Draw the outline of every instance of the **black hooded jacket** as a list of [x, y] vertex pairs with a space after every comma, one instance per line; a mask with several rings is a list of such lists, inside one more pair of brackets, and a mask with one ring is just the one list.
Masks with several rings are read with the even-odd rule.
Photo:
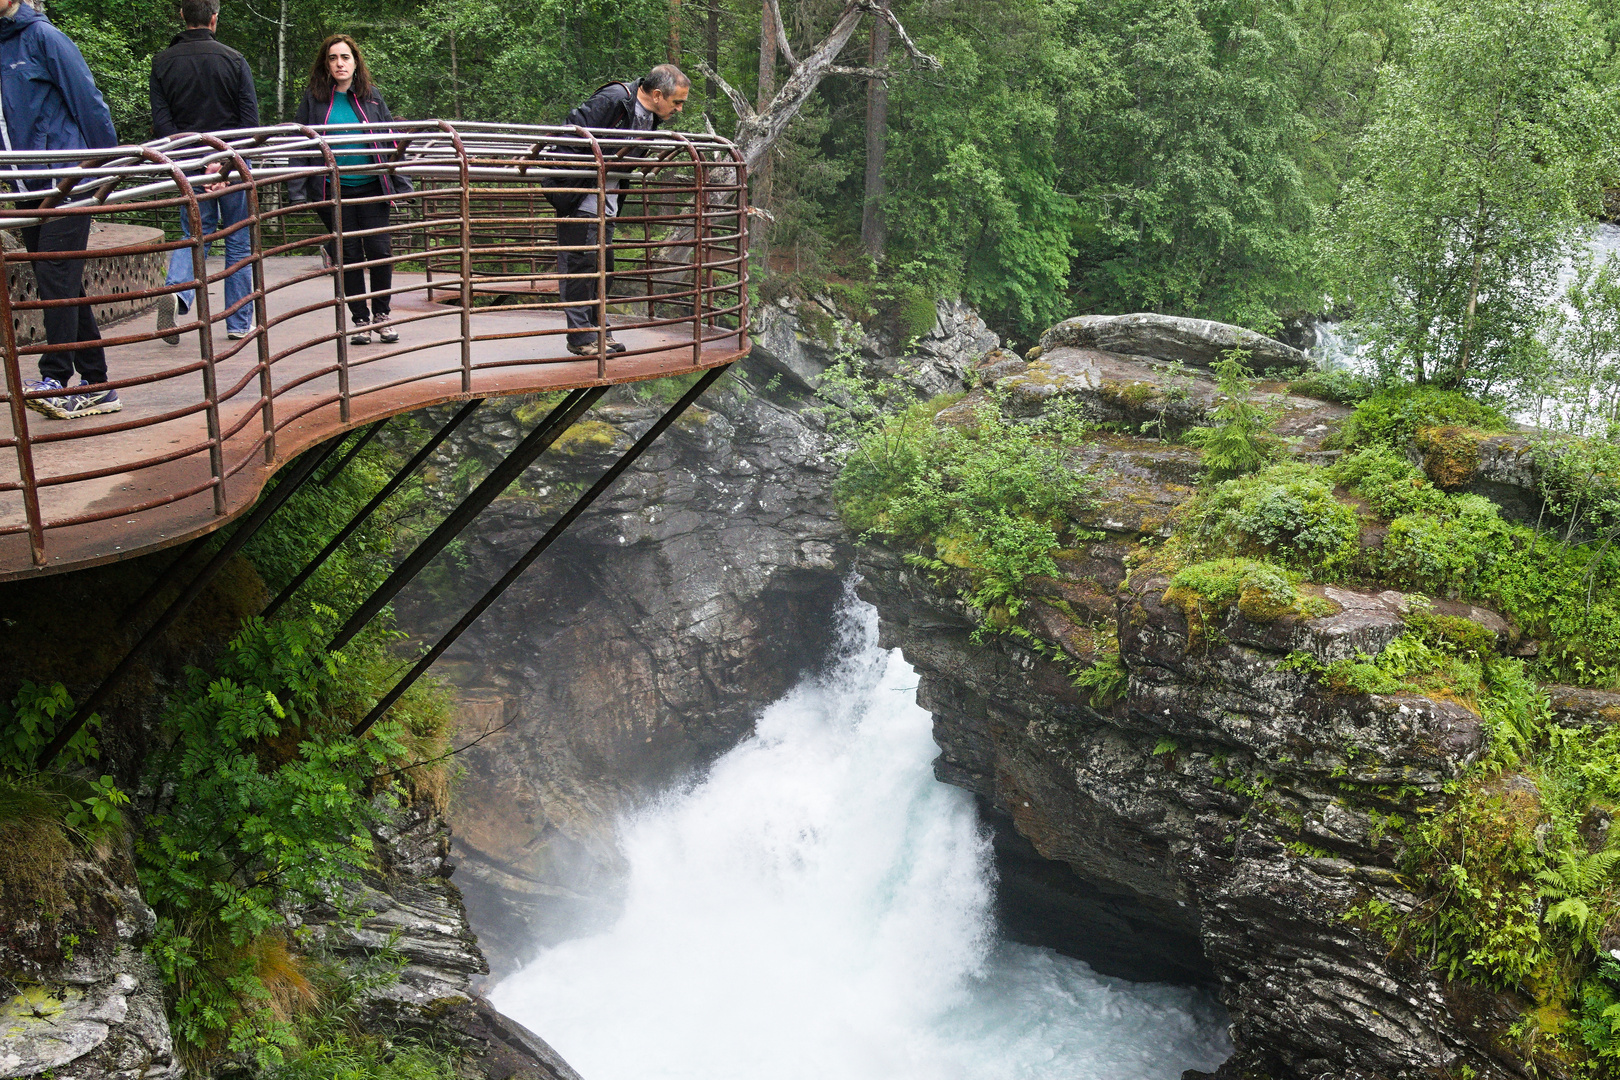
[[153, 56], [149, 85], [154, 134], [161, 138], [183, 132], [202, 133], [260, 126], [253, 76], [244, 56], [218, 41], [207, 28], [190, 28], [176, 35], [168, 48]]
[[[567, 124], [589, 128], [630, 130], [633, 126], [637, 96], [643, 80], [638, 79], [628, 83], [615, 82], [604, 85], [585, 101], [571, 110], [566, 119]], [[567, 216], [573, 213], [584, 200], [586, 192], [553, 192], [546, 196], [559, 216]], [[639, 157], [644, 155], [633, 149], [625, 153], [626, 157]], [[622, 179], [617, 183], [621, 190], [629, 186], [629, 180]], [[653, 131], [659, 127], [661, 120], [654, 114]], [[594, 187], [594, 177], [580, 182]], [[576, 148], [568, 147], [569, 152], [574, 152]]]

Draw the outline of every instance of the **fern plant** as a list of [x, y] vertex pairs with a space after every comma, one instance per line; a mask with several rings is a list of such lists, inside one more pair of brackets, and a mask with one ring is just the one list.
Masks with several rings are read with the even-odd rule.
[[1542, 897], [1554, 902], [1545, 915], [1549, 924], [1568, 926], [1580, 940], [1596, 948], [1596, 933], [1600, 926], [1591, 901], [1603, 888], [1611, 876], [1616, 861], [1620, 859], [1620, 850], [1607, 850], [1590, 853], [1582, 853], [1572, 849], [1565, 852], [1555, 865], [1538, 871], [1535, 876]]

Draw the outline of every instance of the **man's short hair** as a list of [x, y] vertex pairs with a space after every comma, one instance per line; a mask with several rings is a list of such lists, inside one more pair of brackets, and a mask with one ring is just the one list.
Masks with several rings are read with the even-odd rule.
[[[666, 63], [654, 66], [642, 81], [642, 87], [650, 92], [661, 92], [669, 97], [677, 88], [690, 87], [691, 83], [689, 77], [673, 64]], [[187, 0], [188, 4], [194, 0]]]
[[206, 27], [219, 10], [221, 0], [182, 0], [181, 11], [185, 23], [188, 28]]

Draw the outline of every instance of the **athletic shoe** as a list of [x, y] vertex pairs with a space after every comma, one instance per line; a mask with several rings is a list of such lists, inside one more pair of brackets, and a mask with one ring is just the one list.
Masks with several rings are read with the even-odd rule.
[[231, 340], [239, 340], [247, 337], [253, 333], [255, 326], [251, 324], [246, 329], [240, 330], [228, 330], [227, 337]]
[[[158, 298], [157, 307], [157, 319], [156, 328], [160, 331], [168, 330], [172, 331], [176, 324], [176, 297], [172, 294], [164, 294]], [[162, 341], [172, 346], [178, 346], [180, 338], [179, 334], [171, 332], [163, 335]]]
[[[24, 399], [26, 407], [54, 419], [67, 419], [69, 415], [65, 407], [69, 399], [65, 396]], [[51, 390], [65, 390], [62, 384], [52, 378], [43, 378], [39, 380], [24, 382], [23, 387], [24, 392]]]
[[389, 324], [389, 317], [386, 313], [374, 316], [371, 324], [380, 342], [390, 344], [399, 342], [399, 332]]
[[64, 418], [75, 418], [120, 411], [122, 404], [115, 390], [108, 389], [97, 391], [89, 391], [72, 395], [66, 398], [63, 406]]
[[[598, 345], [594, 341], [586, 343], [567, 343], [567, 351], [573, 354], [583, 356], [595, 356], [599, 353]], [[609, 354], [622, 352], [626, 351], [626, 347], [621, 343], [615, 340], [610, 334], [607, 339], [606, 350]]]
[[353, 319], [353, 330], [348, 342], [353, 345], [367, 345], [371, 343], [371, 337], [369, 319]]

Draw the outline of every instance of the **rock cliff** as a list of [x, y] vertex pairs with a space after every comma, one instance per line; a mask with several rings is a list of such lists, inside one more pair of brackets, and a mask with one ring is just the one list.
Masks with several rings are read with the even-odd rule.
[[[1104, 537], [1061, 555], [1059, 576], [1035, 581], [1021, 623], [1052, 646], [1038, 650], [1007, 634], [973, 640], [980, 620], [946, 574], [919, 571], [885, 548], [860, 552], [861, 594], [879, 610], [884, 645], [900, 647], [920, 674], [919, 701], [934, 714], [938, 778], [973, 791], [996, 836], [1003, 920], [1016, 937], [1061, 949], [1121, 977], [1214, 983], [1230, 1013], [1237, 1054], [1218, 1075], [1235, 1080], [1415, 1080], [1419, 1077], [1559, 1075], [1507, 1036], [1527, 1003], [1444, 980], [1398, 954], [1365, 923], [1368, 910], [1409, 911], [1417, 900], [1396, 873], [1396, 844], [1383, 828], [1387, 815], [1442, 805], [1445, 784], [1478, 758], [1487, 743], [1478, 716], [1458, 703], [1405, 695], [1335, 695], [1284, 657], [1303, 653], [1323, 662], [1377, 652], [1404, 630], [1408, 598], [1399, 592], [1314, 587], [1312, 612], [1245, 614], [1242, 603], [1197, 627], [1166, 595], [1169, 578], [1153, 568], [1152, 554], [1196, 480], [1196, 456], [1188, 449], [1116, 432], [1099, 434], [1073, 461], [1100, 479], [1101, 494], [1079, 523]], [[1068, 341], [1050, 337], [1034, 364], [997, 358], [983, 373], [1006, 390], [1007, 408], [1028, 415], [1054, 398], [1074, 398], [1095, 418], [1132, 432], [1174, 408], [1190, 423], [1215, 393], [1205, 374], [1152, 360], [1152, 335], [1118, 353]], [[1281, 427], [1301, 437], [1294, 452], [1311, 457], [1344, 414], [1343, 408], [1277, 395]], [[1072, 679], [1113, 635], [1129, 680], [1117, 701], [1096, 698]], [[1458, 604], [1444, 610], [1508, 636], [1506, 623], [1493, 613]]]

